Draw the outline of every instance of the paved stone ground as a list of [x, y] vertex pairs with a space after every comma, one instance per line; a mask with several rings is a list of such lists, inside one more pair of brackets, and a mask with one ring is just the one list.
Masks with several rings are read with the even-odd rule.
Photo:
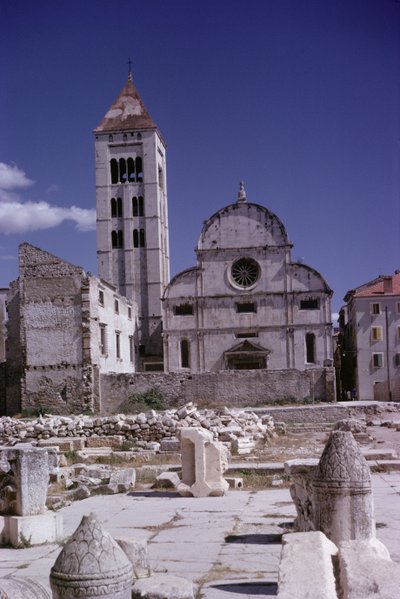
[[[253, 492], [242, 490], [229, 492], [225, 497], [197, 499], [180, 497], [172, 493], [136, 492], [126, 495], [92, 497], [62, 509], [65, 534], [70, 535], [78, 525], [82, 516], [92, 511], [98, 516], [107, 530], [115, 537], [121, 536], [147, 539], [152, 568], [156, 573], [168, 572], [196, 582], [199, 597], [206, 599], [232, 599], [275, 596], [277, 591], [277, 577], [281, 546], [281, 534], [296, 514], [287, 489], [270, 489]], [[394, 560], [400, 562], [400, 473], [373, 474], [373, 480], [378, 537], [386, 544]], [[23, 549], [0, 549], [0, 575], [28, 576], [48, 586], [49, 571], [61, 549], [57, 544]]]

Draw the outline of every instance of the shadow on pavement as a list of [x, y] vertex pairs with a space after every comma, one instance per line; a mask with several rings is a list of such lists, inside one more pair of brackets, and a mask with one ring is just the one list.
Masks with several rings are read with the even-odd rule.
[[228, 535], [224, 538], [226, 543], [254, 544], [260, 544], [264, 545], [273, 544], [280, 544], [282, 541], [282, 534], [244, 534], [242, 535]]
[[243, 582], [241, 583], [230, 583], [214, 585], [210, 585], [209, 589], [210, 588], [216, 589], [222, 591], [233, 593], [252, 596], [262, 595], [265, 596], [277, 596], [278, 591], [278, 587], [277, 583], [269, 582]]

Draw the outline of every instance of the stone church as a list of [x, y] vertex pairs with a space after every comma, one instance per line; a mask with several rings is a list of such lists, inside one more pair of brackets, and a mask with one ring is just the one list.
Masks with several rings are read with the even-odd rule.
[[291, 242], [279, 218], [262, 206], [247, 201], [242, 184], [236, 202], [220, 210], [205, 222], [196, 250], [197, 266], [179, 274], [169, 283], [168, 218], [166, 184], [166, 148], [160, 132], [147, 111], [129, 75], [128, 82], [95, 131], [97, 210], [97, 248], [99, 277], [116, 285], [119, 293], [138, 303], [141, 370], [155, 370], [163, 367], [159, 359], [163, 355], [164, 370], [168, 372], [187, 370], [198, 372], [232, 369], [284, 369], [326, 365], [332, 358], [331, 291], [320, 274], [308, 266], [291, 262]]
[[[238, 390], [238, 402], [249, 392], [251, 402], [258, 394], [265, 399], [269, 389], [276, 388], [272, 396], [313, 396], [333, 399], [332, 360], [331, 290], [321, 275], [309, 266], [291, 261], [291, 245], [284, 226], [277, 216], [261, 205], [248, 200], [242, 183], [236, 201], [218, 211], [205, 222], [196, 249], [196, 266], [178, 274], [170, 281], [167, 189], [166, 184], [166, 145], [160, 132], [143, 103], [129, 73], [128, 81], [95, 130], [96, 201], [98, 278], [87, 275], [83, 270], [28, 244], [20, 247], [20, 278], [10, 286], [6, 374], [3, 378], [15, 412], [23, 405], [31, 407], [41, 400], [60, 411], [79, 411], [79, 405], [94, 412], [102, 409], [102, 396], [112, 396], [123, 373], [132, 378], [127, 383], [133, 390], [139, 379], [146, 389], [155, 382], [160, 389], [168, 379], [176, 399], [176, 386], [170, 376], [177, 374], [179, 386], [184, 380], [196, 390], [185, 389], [185, 398], [198, 400], [205, 383], [195, 376], [210, 375], [208, 393], [225, 394], [233, 381], [225, 377], [234, 371], [248, 372], [247, 378], [235, 379], [233, 389]], [[282, 382], [290, 379], [290, 391], [281, 392]], [[126, 395], [126, 385], [121, 385], [120, 396]], [[46, 346], [44, 334], [52, 341]], [[223, 383], [223, 387], [217, 390], [213, 385]], [[70, 341], [66, 331], [74, 331]], [[30, 284], [35, 293], [27, 293]]]

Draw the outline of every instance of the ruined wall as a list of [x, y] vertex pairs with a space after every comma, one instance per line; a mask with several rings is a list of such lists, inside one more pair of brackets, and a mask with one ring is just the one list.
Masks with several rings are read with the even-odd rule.
[[118, 412], [119, 406], [133, 393], [137, 393], [156, 388], [162, 392], [168, 406], [179, 405], [192, 401], [201, 406], [202, 404], [236, 406], [253, 406], [271, 404], [279, 400], [303, 402], [305, 398], [314, 396], [316, 400], [335, 401], [334, 368], [324, 368], [305, 371], [292, 370], [282, 371], [257, 370], [251, 371], [226, 371], [191, 374], [187, 373], [140, 373], [132, 375], [101, 374], [101, 413]]

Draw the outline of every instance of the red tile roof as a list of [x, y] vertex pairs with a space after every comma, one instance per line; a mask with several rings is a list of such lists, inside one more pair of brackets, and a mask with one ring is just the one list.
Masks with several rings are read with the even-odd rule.
[[108, 132], [141, 129], [156, 129], [157, 127], [147, 111], [144, 104], [139, 95], [132, 81], [129, 79], [121, 91], [119, 95], [106, 114], [99, 125], [94, 132]]
[[374, 297], [388, 295], [400, 295], [400, 272], [396, 271], [393, 275], [381, 275], [375, 279], [348, 292], [345, 297], [345, 302], [352, 297]]

